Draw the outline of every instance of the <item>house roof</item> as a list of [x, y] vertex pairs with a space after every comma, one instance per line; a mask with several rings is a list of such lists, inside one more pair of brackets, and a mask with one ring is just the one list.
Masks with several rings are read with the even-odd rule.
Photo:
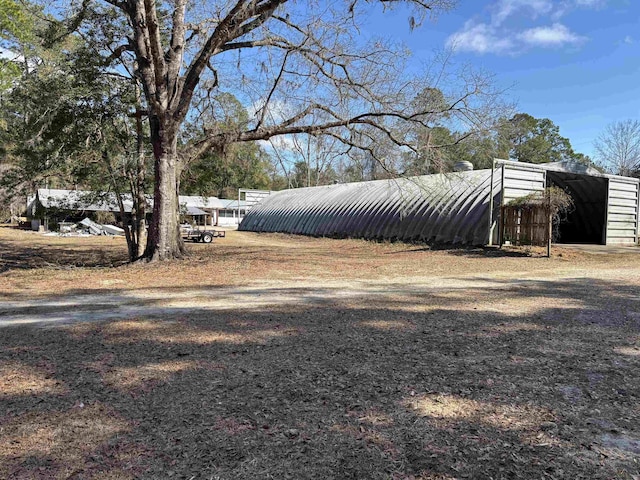
[[[119, 207], [115, 193], [103, 193], [91, 191], [56, 189], [38, 189], [37, 196], [41, 204], [46, 208], [53, 208], [73, 210], [96, 211], [104, 211], [119, 212]], [[181, 195], [179, 198], [179, 204], [187, 208], [189, 214], [194, 215], [203, 215], [207, 213], [202, 209], [216, 209], [225, 208], [217, 197], [185, 196]], [[125, 194], [123, 197], [124, 208], [127, 213], [131, 212], [133, 203], [130, 195]], [[147, 196], [147, 202], [150, 208], [153, 206], [153, 200], [151, 196]]]
[[188, 207], [196, 207], [200, 209], [216, 209], [223, 208], [223, 205], [220, 200], [216, 197], [193, 196], [179, 195], [179, 203]]
[[191, 215], [197, 215], [195, 216], [201, 215], [205, 215], [208, 213], [204, 211], [197, 207], [187, 205], [186, 208], [186, 214]]
[[224, 209], [244, 209], [248, 208], [249, 204], [245, 201], [241, 200], [229, 199], [221, 199], [219, 200], [222, 204]]
[[[38, 189], [37, 196], [41, 204], [46, 208], [53, 208], [73, 210], [96, 211], [104, 211], [119, 212], [119, 206], [115, 194], [111, 193], [102, 193], [90, 191], [55, 189]], [[125, 195], [123, 201], [125, 212], [131, 212], [133, 203], [130, 196]]]

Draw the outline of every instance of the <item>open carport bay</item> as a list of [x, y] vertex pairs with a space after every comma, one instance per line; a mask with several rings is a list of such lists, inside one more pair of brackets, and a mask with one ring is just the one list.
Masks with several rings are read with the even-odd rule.
[[547, 185], [560, 188], [569, 194], [573, 200], [574, 207], [561, 222], [558, 227], [558, 236], [556, 242], [561, 243], [581, 243], [602, 244], [606, 243], [606, 229], [607, 199], [609, 180], [604, 177], [591, 176], [571, 173], [547, 171]]

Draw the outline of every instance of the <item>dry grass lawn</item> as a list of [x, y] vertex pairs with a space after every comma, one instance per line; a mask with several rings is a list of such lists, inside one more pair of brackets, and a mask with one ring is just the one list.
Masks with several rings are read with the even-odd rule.
[[15, 479], [284, 479], [639, 479], [640, 475], [640, 258], [639, 252], [598, 255], [557, 247], [549, 260], [536, 251], [432, 250], [421, 246], [230, 232], [212, 245], [191, 245], [189, 260], [158, 265], [125, 265], [125, 245], [122, 239], [49, 237], [0, 227], [0, 478]]

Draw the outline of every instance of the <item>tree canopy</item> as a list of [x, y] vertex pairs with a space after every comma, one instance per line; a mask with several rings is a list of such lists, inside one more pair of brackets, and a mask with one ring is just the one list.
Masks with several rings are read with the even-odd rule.
[[574, 152], [569, 140], [559, 134], [559, 127], [547, 118], [539, 119], [525, 113], [518, 113], [511, 118], [503, 126], [500, 133], [508, 149], [508, 157], [522, 162], [537, 163], [555, 162], [567, 160], [589, 161], [581, 154]]

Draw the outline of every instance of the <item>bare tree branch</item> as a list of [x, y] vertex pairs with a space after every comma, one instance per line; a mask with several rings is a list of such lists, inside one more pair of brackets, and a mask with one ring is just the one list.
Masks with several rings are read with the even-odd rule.
[[605, 128], [604, 132], [600, 134], [594, 143], [596, 155], [596, 159], [602, 167], [613, 173], [625, 176], [640, 176], [640, 121], [636, 120], [626, 120], [612, 123]]
[[245, 0], [239, 0], [224, 19], [220, 22], [188, 69], [185, 78], [183, 87], [178, 104], [175, 108], [175, 117], [181, 119], [185, 116], [193, 95], [194, 90], [200, 80], [202, 72], [213, 55], [220, 52], [222, 47], [227, 43], [248, 33], [261, 25], [268, 19], [278, 6], [284, 4], [288, 0], [252, 0], [247, 3]]

